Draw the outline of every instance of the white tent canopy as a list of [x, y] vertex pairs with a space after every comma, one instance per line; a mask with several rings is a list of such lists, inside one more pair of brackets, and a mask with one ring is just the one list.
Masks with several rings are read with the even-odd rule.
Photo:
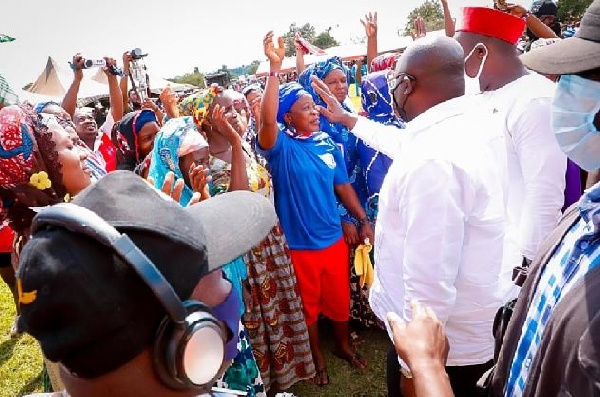
[[[46, 66], [37, 79], [26, 91], [30, 93], [41, 95], [54, 99], [62, 99], [73, 81], [73, 73], [70, 69], [60, 66], [52, 57], [48, 57]], [[105, 86], [85, 76], [81, 83], [78, 95], [79, 98], [84, 98], [98, 96], [103, 94], [108, 95], [108, 92]]]
[[[49, 56], [46, 65], [34, 83], [26, 90], [17, 93], [21, 99], [25, 99], [31, 102], [35, 102], [52, 100], [61, 102], [73, 80], [73, 72], [67, 67], [60, 66], [53, 58]], [[84, 77], [80, 85], [78, 96], [78, 102], [83, 105], [90, 100], [105, 97], [109, 94], [107, 77], [102, 70], [98, 69], [92, 69], [84, 70]], [[150, 82], [152, 90], [163, 90], [168, 84], [176, 91], [183, 91], [197, 88], [193, 85], [173, 83], [161, 78], [150, 76]]]

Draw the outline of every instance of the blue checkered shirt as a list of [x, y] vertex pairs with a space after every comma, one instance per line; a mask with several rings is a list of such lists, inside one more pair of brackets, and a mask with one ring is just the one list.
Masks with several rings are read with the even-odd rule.
[[567, 233], [544, 268], [521, 331], [521, 335], [510, 370], [509, 376], [505, 392], [505, 397], [515, 397], [522, 396], [528, 376], [537, 353], [546, 326], [555, 308], [560, 301], [581, 278], [600, 263], [600, 195], [600, 183], [584, 194], [579, 202], [580, 220], [573, 225]]

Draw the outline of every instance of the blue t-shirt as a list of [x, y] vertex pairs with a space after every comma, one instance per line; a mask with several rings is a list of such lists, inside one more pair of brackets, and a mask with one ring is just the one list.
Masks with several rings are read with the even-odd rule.
[[327, 134], [322, 132], [317, 133], [306, 139], [295, 139], [281, 130], [278, 134], [275, 146], [269, 150], [262, 150], [257, 142], [257, 151], [266, 158], [272, 175], [275, 195], [275, 207], [290, 248], [301, 250], [317, 250], [326, 248], [337, 242], [342, 236], [341, 222], [337, 209], [337, 202], [334, 190], [335, 185], [348, 183], [348, 178], [343, 157], [340, 151]]

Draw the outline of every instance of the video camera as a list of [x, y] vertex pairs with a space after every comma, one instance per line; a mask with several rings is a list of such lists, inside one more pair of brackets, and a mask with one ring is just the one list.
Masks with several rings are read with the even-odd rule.
[[140, 48], [136, 48], [130, 51], [132, 61], [131, 59], [130, 73], [129, 75], [133, 90], [138, 94], [141, 102], [150, 97], [150, 84], [149, 77], [147, 73], [147, 68], [143, 60], [148, 54], [144, 54]]
[[144, 54], [140, 48], [136, 48], [131, 51], [130, 52], [131, 56], [133, 60], [139, 60], [147, 56], [149, 54]]
[[[97, 67], [107, 67], [106, 59], [84, 59], [83, 69], [87, 69]], [[121, 68], [120, 68], [115, 65], [108, 65], [108, 69], [110, 73], [117, 76], [121, 76], [124, 74]], [[70, 61], [69, 63], [72, 69], [75, 69], [75, 67]]]

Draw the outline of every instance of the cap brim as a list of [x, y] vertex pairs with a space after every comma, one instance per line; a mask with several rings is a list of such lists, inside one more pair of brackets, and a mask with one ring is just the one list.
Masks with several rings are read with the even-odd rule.
[[523, 64], [530, 69], [542, 74], [553, 75], [557, 75], [572, 74], [593, 69], [600, 67], [600, 43], [576, 37], [571, 37], [550, 45], [536, 49], [524, 54], [520, 57]]
[[187, 212], [201, 223], [205, 231], [208, 256], [209, 272], [217, 269], [237, 258], [259, 244], [277, 223], [277, 218], [274, 207], [269, 200], [258, 194], [247, 191], [235, 191], [213, 197], [204, 201], [186, 208]]

